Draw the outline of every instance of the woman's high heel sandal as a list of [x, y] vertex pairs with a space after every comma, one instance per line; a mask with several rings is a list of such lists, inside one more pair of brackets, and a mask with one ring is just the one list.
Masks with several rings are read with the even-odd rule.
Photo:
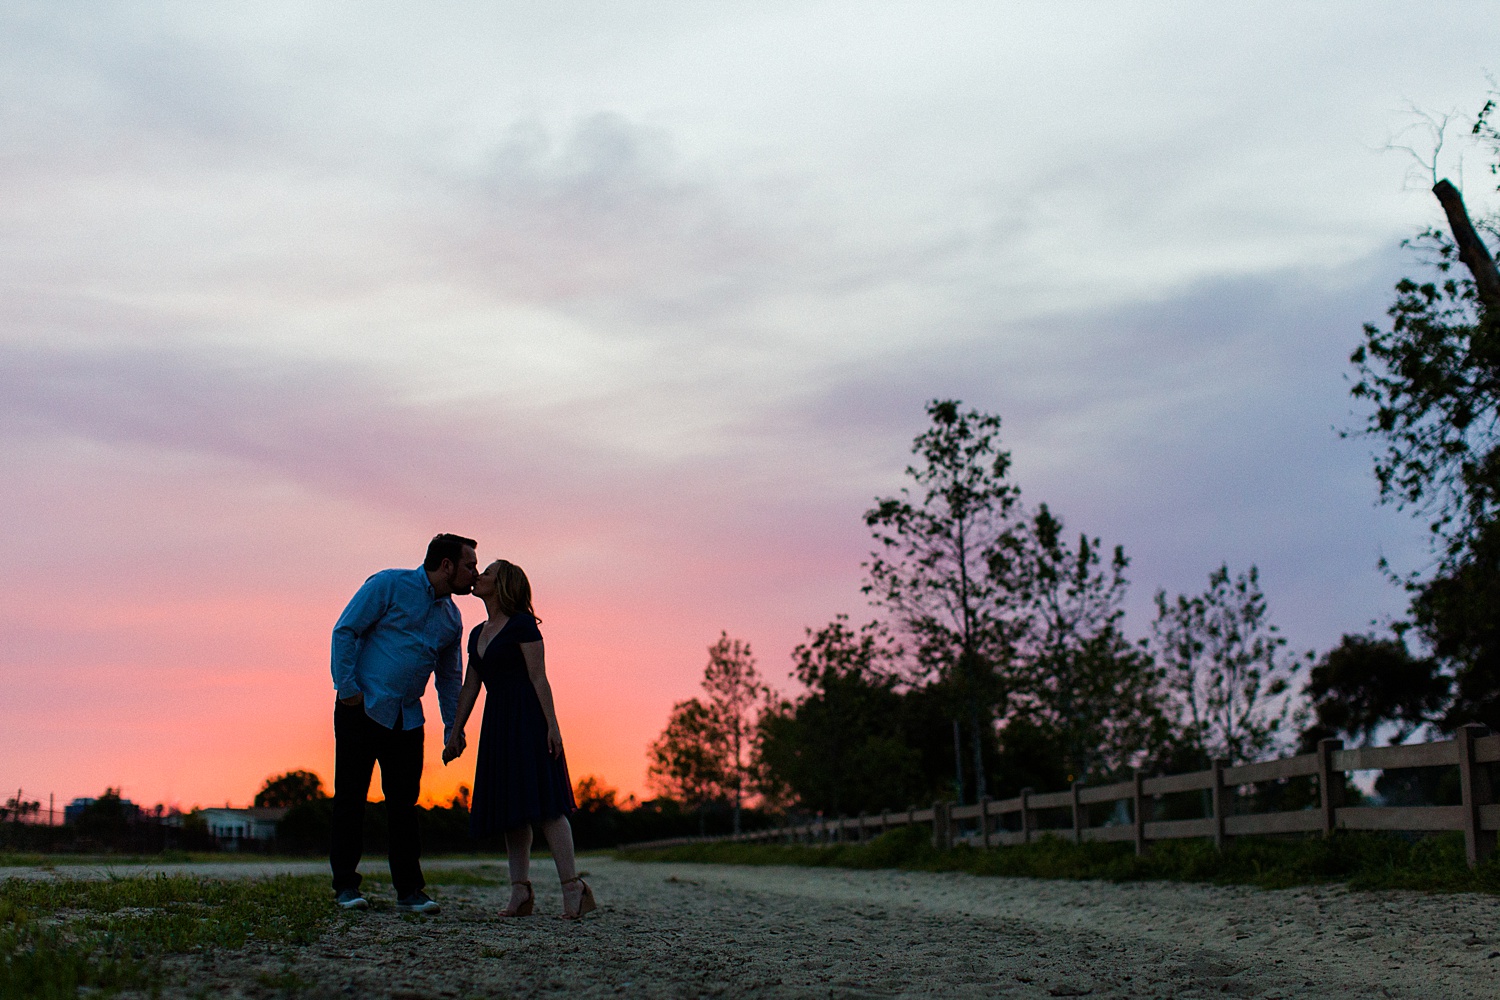
[[522, 917], [532, 915], [534, 903], [534, 892], [530, 881], [519, 881], [511, 884], [525, 886], [527, 894], [525, 900], [513, 907], [508, 907], [500, 911], [500, 917]]
[[572, 883], [578, 883], [582, 889], [576, 913], [568, 911], [566, 891], [564, 897], [564, 909], [563, 918], [568, 919], [577, 919], [598, 908], [591, 889], [581, 876], [576, 876], [571, 879], [564, 880], [561, 884], [565, 887]]

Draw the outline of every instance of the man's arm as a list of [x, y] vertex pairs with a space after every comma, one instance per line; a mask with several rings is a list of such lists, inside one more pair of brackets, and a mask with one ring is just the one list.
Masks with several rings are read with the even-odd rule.
[[373, 627], [386, 612], [389, 600], [389, 584], [377, 574], [365, 581], [346, 607], [335, 625], [332, 636], [331, 670], [333, 682], [340, 700], [351, 701], [362, 696], [355, 679], [356, 656], [359, 639]]
[[444, 738], [445, 745], [449, 742], [456, 717], [460, 691], [463, 683], [460, 638], [456, 639], [439, 651], [435, 671], [434, 685], [437, 692], [440, 710], [445, 725]]

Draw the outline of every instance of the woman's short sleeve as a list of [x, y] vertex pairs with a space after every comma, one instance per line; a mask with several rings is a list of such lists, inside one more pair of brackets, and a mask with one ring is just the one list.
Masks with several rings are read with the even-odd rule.
[[514, 637], [515, 642], [522, 643], [542, 641], [542, 637], [535, 617], [522, 612], [518, 616]]
[[477, 658], [478, 640], [481, 631], [483, 627], [483, 622], [473, 628], [470, 633], [467, 644], [468, 654], [471, 660]]

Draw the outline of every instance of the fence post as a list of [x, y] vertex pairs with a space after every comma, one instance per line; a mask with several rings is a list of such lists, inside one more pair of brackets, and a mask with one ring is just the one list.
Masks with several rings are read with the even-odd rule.
[[889, 819], [889, 811], [886, 809], [882, 809], [880, 818], [881, 820], [880, 829], [882, 835], [888, 832], [890, 826]]
[[1140, 768], [1135, 768], [1133, 782], [1133, 817], [1135, 854], [1140, 855], [1145, 852], [1145, 800], [1143, 790], [1143, 778]]
[[1343, 749], [1343, 742], [1338, 739], [1327, 738], [1320, 740], [1317, 746], [1317, 759], [1322, 829], [1323, 838], [1330, 838], [1336, 830], [1337, 810], [1342, 804], [1343, 772], [1334, 770], [1332, 766], [1332, 753]]
[[1082, 843], [1083, 839], [1082, 834], [1087, 822], [1083, 806], [1080, 800], [1080, 791], [1082, 787], [1082, 782], [1075, 781], [1072, 785], [1071, 791], [1072, 797], [1071, 806], [1074, 843]]
[[1223, 775], [1225, 764], [1223, 759], [1214, 759], [1211, 768], [1212, 776], [1211, 797], [1214, 845], [1217, 851], [1223, 849], [1225, 838], [1225, 818], [1226, 808]]
[[1475, 739], [1488, 735], [1489, 729], [1481, 723], [1470, 723], [1460, 727], [1457, 732], [1462, 800], [1464, 811], [1464, 832], [1467, 862], [1470, 867], [1475, 867], [1491, 856], [1496, 846], [1496, 832], [1483, 830], [1480, 821], [1480, 807], [1493, 803], [1493, 789], [1487, 767], [1476, 762], [1474, 743]]
[[952, 839], [950, 803], [943, 801], [936, 801], [933, 806], [933, 845], [937, 850], [944, 851], [952, 849]]
[[1022, 788], [1019, 793], [1020, 805], [1020, 825], [1023, 844], [1029, 844], [1031, 840], [1031, 818], [1029, 804], [1029, 799], [1032, 789], [1028, 788]]
[[859, 843], [864, 843], [866, 836], [865, 823], [866, 825], [866, 812], [862, 810], [859, 814], [858, 820], [859, 824], [857, 835], [857, 839]]
[[979, 797], [979, 815], [981, 846], [986, 849], [991, 846], [990, 837], [990, 829], [989, 810], [991, 798], [985, 793]]

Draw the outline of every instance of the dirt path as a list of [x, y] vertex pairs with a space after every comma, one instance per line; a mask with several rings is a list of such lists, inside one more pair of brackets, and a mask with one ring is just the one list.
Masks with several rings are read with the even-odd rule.
[[[1275, 892], [1160, 883], [1127, 885], [978, 878], [964, 875], [635, 863], [589, 858], [601, 911], [576, 925], [546, 916], [520, 920], [497, 919], [505, 887], [434, 887], [445, 912], [430, 919], [397, 914], [376, 888], [377, 907], [312, 947], [289, 956], [247, 953], [173, 959], [176, 976], [166, 995], [422, 997], [566, 996], [723, 997], [1210, 997], [1500, 997], [1500, 901], [1492, 897], [1349, 892], [1334, 887]], [[539, 911], [552, 914], [561, 906], [554, 875], [543, 862], [536, 873]]]

